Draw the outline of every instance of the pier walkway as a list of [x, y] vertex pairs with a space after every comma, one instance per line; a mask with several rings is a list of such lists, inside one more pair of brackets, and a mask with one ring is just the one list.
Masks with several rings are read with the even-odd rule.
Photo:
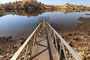
[[75, 52], [71, 46], [70, 48], [70, 45], [62, 38], [50, 24], [50, 23], [46, 21], [49, 19], [42, 20], [44, 19], [40, 19], [38, 25], [34, 31], [32, 33], [22, 45], [15, 53], [12, 57], [11, 60], [71, 60], [69, 59], [74, 60], [82, 60], [80, 56], [78, 55], [76, 51]]

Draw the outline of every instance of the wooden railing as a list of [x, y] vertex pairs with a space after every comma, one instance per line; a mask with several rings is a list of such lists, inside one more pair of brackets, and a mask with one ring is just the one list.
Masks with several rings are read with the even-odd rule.
[[[35, 50], [34, 48], [35, 48], [35, 44], [37, 40], [38, 35], [39, 34], [38, 31], [41, 31], [39, 30], [41, 28], [41, 26], [43, 26], [46, 25], [46, 29], [48, 29], [48, 32], [50, 32], [52, 38], [53, 38], [53, 42], [54, 42], [55, 48], [56, 48], [57, 52], [60, 57], [60, 60], [68, 60], [69, 56], [67, 56], [68, 54], [67, 53], [67, 49], [68, 51], [72, 56], [74, 58], [74, 60], [82, 60], [81, 57], [77, 54], [77, 52], [74, 51], [74, 49], [72, 47], [70, 47], [70, 45], [56, 31], [49, 23], [46, 23], [46, 22], [45, 23], [44, 22], [41, 23], [40, 21], [39, 24], [36, 29], [33, 31], [33, 33], [27, 38], [27, 40], [23, 43], [23, 45], [17, 50], [16, 53], [13, 55], [13, 57], [11, 58], [11, 60], [22, 60], [23, 59], [23, 60], [28, 60], [28, 59], [31, 60], [32, 59], [32, 55], [34, 50]], [[60, 41], [59, 43], [58, 41]], [[44, 23], [42, 24], [42, 23]], [[71, 58], [73, 60], [73, 59]]]
[[[17, 51], [13, 56], [11, 59], [12, 60], [23, 60], [21, 59], [27, 60], [28, 58], [31, 59], [32, 57], [32, 55], [34, 48], [36, 40], [37, 40], [38, 32], [41, 26], [41, 23], [40, 23], [30, 36], [29, 36], [23, 44]], [[30, 57], [26, 57], [28, 56], [28, 53]], [[19, 57], [20, 55], [20, 59]]]
[[[77, 51], [76, 53], [72, 47], [70, 47], [70, 45], [56, 32], [56, 31], [48, 22], [47, 25], [48, 31], [50, 31], [52, 37], [54, 37], [53, 40], [54, 40], [54, 44], [58, 53], [60, 57], [60, 60], [68, 60], [69, 56], [67, 56], [65, 48], [66, 49], [67, 49], [70, 54], [72, 54], [72, 58], [73, 57], [72, 59], [70, 56], [71, 60], [73, 60], [74, 57], [74, 60], [82, 60], [82, 58], [78, 55]], [[59, 40], [59, 44], [58, 42]]]

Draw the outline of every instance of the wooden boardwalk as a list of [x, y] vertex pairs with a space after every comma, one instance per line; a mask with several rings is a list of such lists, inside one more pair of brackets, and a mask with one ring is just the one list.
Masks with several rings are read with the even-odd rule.
[[[22, 60], [18, 58], [21, 58], [25, 60], [69, 60], [70, 57], [72, 60], [82, 60], [82, 58], [78, 55], [76, 51], [74, 51], [72, 47], [60, 36], [57, 32], [49, 23], [44, 20], [46, 19], [42, 20], [41, 23], [40, 21], [37, 27], [36, 28], [32, 33], [26, 40], [22, 45], [15, 53], [11, 59], [12, 60]], [[70, 56], [68, 55], [72, 55], [72, 57]], [[67, 52], [69, 53], [66, 53]]]
[[52, 39], [48, 39], [51, 37], [47, 35], [49, 35], [47, 31], [45, 24], [43, 27], [42, 25], [42, 28], [40, 30], [39, 35], [37, 40], [35, 49], [32, 59], [35, 60], [59, 60], [59, 57], [54, 46], [53, 41]]

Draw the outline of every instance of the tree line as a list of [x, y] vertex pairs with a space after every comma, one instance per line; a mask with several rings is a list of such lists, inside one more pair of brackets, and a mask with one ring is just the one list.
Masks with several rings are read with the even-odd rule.
[[12, 2], [4, 4], [2, 4], [0, 6], [0, 10], [26, 10], [31, 11], [34, 10], [32, 11], [39, 10], [44, 10], [45, 9], [45, 5], [40, 2], [34, 1], [32, 1], [28, 2], [30, 1], [26, 2], [19, 1], [17, 2], [10, 3]]

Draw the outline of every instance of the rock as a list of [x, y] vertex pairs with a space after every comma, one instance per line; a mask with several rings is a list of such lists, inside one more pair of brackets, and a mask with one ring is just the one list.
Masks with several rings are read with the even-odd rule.
[[86, 47], [86, 50], [89, 51], [89, 49], [90, 48]]
[[3, 50], [1, 49], [0, 49], [1, 52]]
[[77, 48], [73, 48], [76, 50], [77, 50]]
[[11, 39], [12, 37], [13, 36], [9, 36], [8, 39]]
[[7, 53], [6, 56], [9, 56], [9, 53]]
[[87, 55], [90, 57], [90, 54]]
[[0, 59], [4, 58], [2, 57], [4, 56], [0, 55]]
[[62, 38], [65, 38], [65, 36], [62, 36]]
[[9, 57], [10, 58], [14, 55], [10, 54]]
[[68, 43], [72, 48], [73, 46], [73, 42], [72, 41]]
[[82, 36], [79, 38], [83, 40], [84, 38], [84, 36]]
[[21, 41], [21, 46], [24, 42], [25, 41]]
[[68, 36], [72, 36], [72, 33], [71, 33], [69, 34], [68, 35]]
[[82, 48], [85, 50], [89, 50], [89, 48], [87, 47]]
[[87, 39], [83, 39], [86, 41], [87, 41]]
[[70, 57], [68, 60], [72, 60]]
[[84, 52], [80, 52], [78, 53], [82, 59], [88, 59], [90, 57]]
[[12, 47], [13, 49], [17, 48], [17, 45], [15, 45]]
[[19, 39], [22, 40], [24, 40], [24, 38]]
[[73, 40], [79, 40], [79, 38], [78, 37], [74, 37]]
[[27, 57], [30, 58], [30, 55]]
[[77, 33], [74, 33], [74, 35], [77, 35]]
[[10, 52], [10, 50], [7, 50], [7, 52]]

